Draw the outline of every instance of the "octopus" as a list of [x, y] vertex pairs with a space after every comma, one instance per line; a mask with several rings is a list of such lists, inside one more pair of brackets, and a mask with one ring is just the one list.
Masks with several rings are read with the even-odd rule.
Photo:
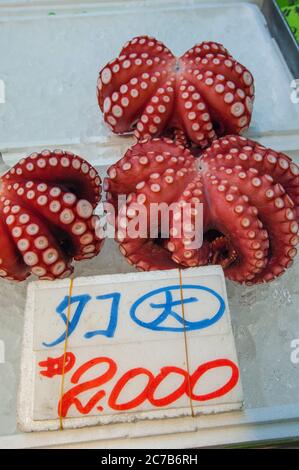
[[100, 200], [101, 194], [101, 180], [96, 170], [82, 158], [68, 151], [58, 150], [52, 151], [46, 150], [39, 153], [33, 153], [20, 161], [0, 178], [0, 277], [10, 280], [23, 281], [31, 274], [37, 275], [39, 279], [50, 280], [68, 277], [73, 271], [72, 260], [78, 261], [91, 258], [99, 253], [104, 240], [97, 236], [97, 229], [98, 217], [94, 214], [94, 210]]
[[[297, 253], [299, 212], [299, 168], [288, 156], [262, 146], [255, 142], [240, 136], [230, 135], [217, 140], [197, 159], [180, 141], [176, 142], [166, 138], [141, 141], [129, 149], [123, 157], [108, 169], [108, 176], [104, 183], [104, 188], [107, 192], [107, 202], [117, 209], [116, 235], [120, 250], [130, 264], [142, 271], [193, 267], [211, 264], [221, 265], [227, 277], [233, 281], [246, 284], [258, 284], [274, 280], [290, 268]], [[181, 215], [170, 213], [168, 237], [164, 236], [161, 229], [162, 219], [158, 217], [155, 237], [148, 228], [144, 236], [132, 237], [127, 228], [138, 225], [138, 207], [146, 209], [148, 219], [152, 203], [162, 203], [169, 204], [175, 203], [189, 211], [189, 226], [184, 227], [183, 236], [176, 236], [177, 226], [184, 223]], [[192, 247], [198, 207], [202, 208], [202, 225], [203, 238], [200, 247]], [[117, 201], [120, 194], [126, 194], [126, 201], [117, 208]]]
[[205, 148], [218, 137], [230, 134], [239, 135], [249, 127], [253, 108], [254, 96], [254, 80], [249, 70], [234, 59], [222, 44], [214, 42], [204, 42], [197, 44], [180, 57], [175, 57], [163, 43], [149, 36], [139, 36], [126, 43], [117, 58], [111, 61], [100, 71], [97, 86], [98, 103], [106, 121], [114, 133], [123, 134], [134, 132], [135, 137], [142, 140], [162, 136], [171, 136], [175, 130], [183, 131], [187, 139], [197, 147]]

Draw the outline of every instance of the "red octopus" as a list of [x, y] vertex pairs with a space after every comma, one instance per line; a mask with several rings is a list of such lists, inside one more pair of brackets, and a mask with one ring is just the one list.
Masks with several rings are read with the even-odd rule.
[[196, 45], [179, 58], [175, 57], [163, 43], [147, 36], [141, 36], [133, 39], [124, 46], [118, 57], [107, 64], [100, 72], [97, 88], [99, 105], [104, 115], [104, 119], [115, 133], [122, 134], [134, 131], [135, 137], [142, 139], [159, 136], [175, 129], [183, 130], [188, 139], [200, 148], [205, 148], [218, 137], [228, 134], [240, 134], [249, 127], [252, 113], [254, 97], [254, 87], [253, 78], [247, 68], [237, 62], [222, 45], [214, 42], [204, 42]]
[[[120, 209], [118, 215], [117, 238], [120, 244], [120, 250], [129, 262], [141, 270], [168, 269], [178, 267], [189, 267], [210, 264], [222, 264], [227, 278], [242, 283], [260, 283], [272, 280], [284, 273], [292, 264], [297, 252], [299, 211], [299, 168], [288, 156], [266, 148], [254, 142], [239, 136], [228, 136], [215, 141], [200, 159], [196, 159], [187, 148], [168, 139], [155, 139], [138, 143], [128, 150], [124, 157], [109, 168], [105, 186], [108, 201], [117, 207], [117, 197], [121, 194], [127, 194], [127, 201]], [[146, 208], [148, 214], [152, 202], [163, 202], [170, 204], [175, 201], [184, 207], [188, 202], [193, 229], [196, 214], [195, 203], [203, 203], [203, 243], [200, 248], [190, 249], [190, 236], [181, 237], [176, 237], [173, 230], [175, 215], [170, 220], [170, 235], [167, 240], [158, 236], [153, 240], [148, 232], [145, 237], [133, 238], [128, 235], [127, 227], [138, 219], [135, 203]]]
[[101, 180], [96, 170], [86, 161], [70, 152], [60, 150], [50, 151], [46, 150], [40, 153], [34, 153], [23, 159], [6, 173], [0, 180], [0, 244], [1, 248], [0, 259], [0, 277], [10, 280], [24, 280], [32, 273], [42, 279], [52, 280], [69, 276], [73, 272], [72, 259], [81, 260], [93, 257], [98, 254], [101, 248], [103, 241], [96, 236], [95, 230], [98, 218], [94, 214], [94, 209], [100, 200]]

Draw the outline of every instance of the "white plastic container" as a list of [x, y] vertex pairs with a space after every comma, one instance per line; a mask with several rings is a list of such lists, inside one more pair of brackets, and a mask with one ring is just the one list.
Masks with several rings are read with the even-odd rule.
[[[103, 123], [97, 104], [95, 87], [99, 68], [116, 55], [125, 41], [137, 34], [147, 33], [163, 40], [174, 53], [181, 54], [195, 43], [206, 39], [222, 42], [236, 58], [253, 72], [256, 82], [256, 99], [253, 120], [249, 135], [263, 144], [288, 153], [299, 163], [299, 105], [291, 101], [291, 75], [275, 42], [270, 35], [260, 9], [262, 1], [165, 1], [157, 0], [96, 2], [23, 0], [15, 3], [0, 1], [0, 37], [1, 51], [0, 78], [5, 84], [5, 103], [0, 103], [0, 150], [7, 165], [11, 165], [21, 157], [38, 149], [63, 147], [83, 155], [104, 174], [106, 167], [117, 160], [131, 143], [131, 138], [114, 137]], [[299, 365], [296, 353], [296, 340], [299, 336], [299, 289], [298, 284], [299, 260], [280, 281], [257, 287], [241, 287], [228, 282], [227, 287], [245, 398], [244, 411], [204, 417], [167, 419], [116, 425], [111, 424], [90, 429], [22, 434], [16, 428], [16, 402], [23, 317], [26, 295], [26, 283], [19, 285], [0, 280], [0, 339], [5, 343], [5, 362], [0, 367], [0, 447], [76, 446], [93, 447], [194, 447], [299, 437]], [[75, 268], [77, 276], [129, 272], [134, 271], [120, 255], [114, 242], [108, 239], [100, 256]]]

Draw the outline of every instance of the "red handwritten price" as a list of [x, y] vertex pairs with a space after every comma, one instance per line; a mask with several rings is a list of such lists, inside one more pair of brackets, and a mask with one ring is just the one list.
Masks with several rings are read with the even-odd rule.
[[[108, 398], [108, 405], [111, 410], [126, 411], [136, 408], [147, 401], [155, 408], [166, 407], [180, 399], [184, 394], [195, 402], [202, 402], [212, 400], [223, 396], [230, 392], [237, 384], [239, 377], [239, 371], [237, 365], [229, 359], [218, 359], [199, 365], [190, 376], [187, 371], [175, 366], [168, 366], [162, 367], [156, 376], [149, 370], [143, 367], [132, 368], [123, 374], [116, 382]], [[62, 417], [66, 417], [71, 406], [75, 406], [80, 414], [86, 415], [95, 409], [103, 412], [103, 407], [99, 402], [106, 396], [106, 392], [102, 387], [109, 382], [116, 376], [118, 369], [116, 362], [108, 357], [98, 357], [84, 363], [72, 374], [70, 382], [75, 385], [64, 394], [58, 405]], [[194, 392], [195, 388], [200, 386], [200, 382], [206, 373], [213, 369], [225, 368], [230, 368], [231, 374], [227, 382], [222, 386], [208, 393], [198, 394]], [[139, 376], [147, 376], [147, 383], [141, 392], [129, 401], [120, 404], [119, 398], [123, 390], [131, 380]], [[170, 374], [176, 374], [182, 378], [182, 382], [175, 390], [163, 397], [157, 398], [159, 388]], [[38, 365], [48, 368], [39, 372], [42, 376], [53, 378], [51, 371], [55, 370], [55, 375], [62, 374], [61, 364], [63, 356], [56, 358], [49, 358]], [[87, 381], [83, 380], [83, 375], [100, 364], [106, 365], [106, 370], [95, 378]], [[78, 397], [83, 393], [94, 389], [94, 394], [84, 406]], [[68, 372], [75, 363], [77, 357], [72, 353], [68, 353]]]

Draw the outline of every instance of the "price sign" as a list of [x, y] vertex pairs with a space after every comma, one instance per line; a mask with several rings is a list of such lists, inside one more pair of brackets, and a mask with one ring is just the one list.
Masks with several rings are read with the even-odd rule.
[[135, 420], [196, 415], [202, 413], [220, 412], [241, 408], [243, 397], [223, 273], [221, 267], [203, 267], [181, 271], [177, 270], [92, 277], [75, 279], [71, 287], [70, 280], [52, 282], [34, 282], [29, 285], [26, 307], [18, 413], [20, 428], [26, 431], [78, 427], [115, 422], [126, 422]]

